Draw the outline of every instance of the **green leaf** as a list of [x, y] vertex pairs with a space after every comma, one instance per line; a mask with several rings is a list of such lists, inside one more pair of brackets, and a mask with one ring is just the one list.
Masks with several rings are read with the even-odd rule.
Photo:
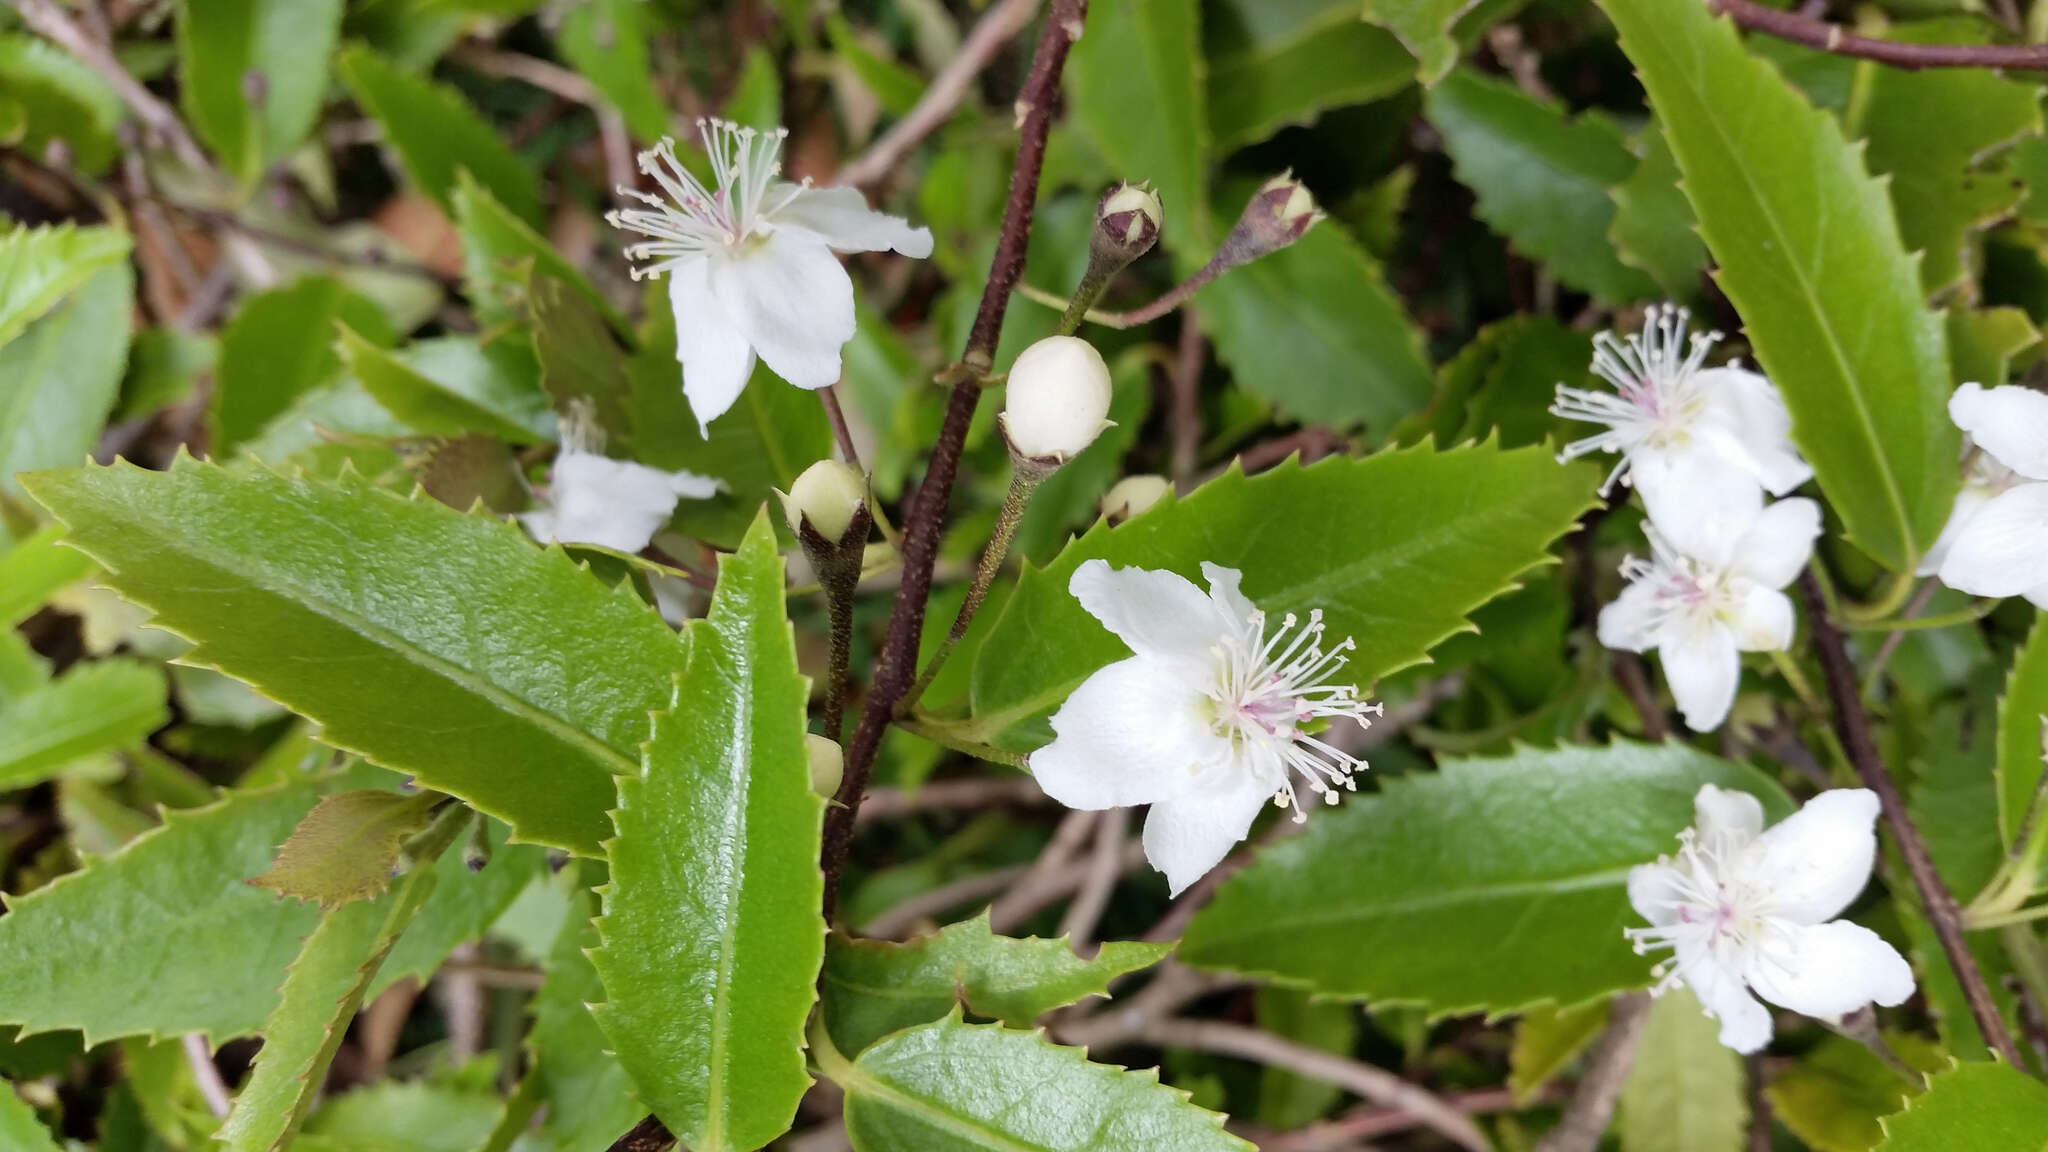
[[365, 788], [324, 796], [280, 847], [273, 866], [250, 882], [288, 897], [313, 902], [325, 908], [381, 896], [389, 887], [405, 844], [425, 825], [431, 808], [442, 798], [433, 793], [403, 794]]
[[383, 348], [396, 339], [376, 306], [331, 277], [312, 276], [247, 298], [223, 332], [219, 366], [209, 412], [214, 431], [213, 450], [217, 457], [228, 457], [234, 447], [257, 436], [308, 393], [338, 376], [341, 364], [334, 347], [337, 320]]
[[131, 242], [125, 232], [113, 227], [78, 228], [67, 224], [53, 227], [12, 229], [0, 237], [0, 347], [12, 342], [34, 321], [55, 306], [60, 299], [103, 270], [127, 260]]
[[[1425, 446], [1356, 459], [1333, 459], [1305, 468], [1290, 463], [1249, 478], [1233, 470], [1178, 501], [1115, 528], [1098, 526], [1069, 546], [1050, 566], [1026, 571], [1004, 611], [988, 627], [985, 651], [1004, 651], [1006, 659], [978, 661], [973, 687], [974, 727], [987, 738], [1051, 713], [1086, 676], [1129, 652], [1066, 591], [1072, 572], [1086, 559], [1101, 557], [1116, 565], [1171, 569], [1194, 579], [1203, 560], [1243, 571], [1245, 593], [1271, 613], [1322, 609], [1332, 635], [1356, 639], [1345, 674], [1361, 687], [1424, 659], [1431, 646], [1466, 627], [1465, 614], [1514, 585], [1519, 576], [1547, 559], [1546, 549], [1588, 507], [1596, 479], [1590, 468], [1561, 467], [1546, 449], [1501, 450], [1486, 444], [1439, 452]], [[1023, 736], [1032, 744], [1047, 738], [1041, 724]], [[1346, 530], [1332, 534], [1326, 525], [1342, 522]]]
[[1160, 238], [1185, 273], [1207, 259], [1212, 242], [1204, 161], [1210, 146], [1201, 64], [1200, 12], [1196, 0], [1129, 0], [1092, 9], [1085, 31], [1073, 45], [1066, 70], [1070, 109], [1102, 155], [1114, 157], [1126, 181], [1150, 180], [1161, 197], [1165, 216]]
[[[1359, 1008], [1351, 1002], [1321, 999], [1299, 990], [1275, 986], [1261, 986], [1255, 990], [1255, 1012], [1259, 1028], [1297, 1043], [1347, 1058], [1357, 1049], [1360, 1030]], [[1262, 1125], [1277, 1129], [1298, 1129], [1326, 1115], [1345, 1094], [1341, 1087], [1270, 1064], [1261, 1070], [1257, 1118]]]
[[121, 397], [111, 419], [117, 422], [145, 419], [193, 398], [201, 378], [215, 378], [219, 359], [219, 337], [212, 332], [186, 332], [172, 325], [143, 329], [135, 336], [121, 390]]
[[86, 577], [92, 570], [91, 562], [74, 550], [59, 545], [64, 530], [58, 525], [50, 525], [21, 540], [0, 554], [0, 628], [12, 628], [42, 608], [56, 592]]
[[1748, 1112], [1743, 1057], [1719, 1043], [1719, 1024], [1707, 1015], [1690, 989], [1680, 985], [1654, 1000], [1622, 1089], [1617, 1120], [1622, 1152], [1744, 1152]]
[[62, 1152], [47, 1128], [45, 1128], [32, 1110], [5, 1081], [0, 1081], [0, 1142], [15, 1152]]
[[1510, 1070], [1508, 1084], [1518, 1105], [1525, 1106], [1581, 1052], [1588, 1048], [1607, 1026], [1610, 1005], [1604, 1000], [1595, 1000], [1572, 1008], [1540, 1007], [1530, 1010], [1518, 1020], [1509, 1056]]
[[1548, 409], [1557, 383], [1583, 384], [1592, 356], [1591, 337], [1548, 316], [1520, 314], [1489, 324], [1437, 372], [1436, 396], [1426, 410], [1416, 413], [1396, 431], [1401, 443], [1412, 443], [1430, 434], [1439, 448], [1497, 436], [1502, 446], [1512, 448], [1542, 443], [1559, 425]]
[[529, 1037], [542, 1096], [547, 1108], [545, 1129], [563, 1149], [604, 1149], [648, 1112], [636, 1097], [632, 1082], [613, 1054], [588, 1005], [603, 999], [603, 988], [585, 950], [599, 945], [598, 935], [591, 923], [592, 899], [581, 889], [572, 896], [571, 909], [548, 960], [548, 976], [533, 1000], [533, 1026]]
[[1179, 954], [1192, 965], [1261, 974], [1331, 995], [1427, 1007], [1433, 1017], [1483, 1010], [1500, 1015], [1543, 1004], [1569, 1005], [1649, 983], [1650, 961], [1632, 952], [1622, 929], [1638, 921], [1624, 891], [1628, 869], [1674, 850], [1677, 834], [1692, 823], [1694, 795], [1706, 783], [1756, 794], [1773, 817], [1787, 815], [1793, 805], [1776, 784], [1757, 770], [1677, 745], [1617, 743], [1600, 748], [1522, 749], [1500, 759], [1447, 761], [1439, 772], [1384, 780], [1379, 793], [1350, 797], [1340, 808], [1312, 815], [1305, 832], [1271, 848], [1222, 887], [1214, 901], [1192, 922]]
[[21, 112], [23, 134], [12, 142], [31, 155], [41, 155], [51, 139], [62, 139], [70, 147], [75, 165], [84, 172], [101, 173], [116, 153], [116, 133], [124, 111], [118, 97], [104, 78], [54, 44], [27, 34], [0, 34], [0, 88]]
[[1035, 1033], [966, 1024], [957, 1016], [899, 1032], [872, 1046], [851, 1064], [836, 1052], [818, 1051], [821, 1070], [845, 1090], [845, 1121], [855, 1152], [984, 1152], [992, 1149], [1013, 1152], [1248, 1152], [1251, 1146], [1222, 1130], [1222, 1117], [1190, 1104], [1186, 1093], [1161, 1085], [1154, 1070], [1134, 1071], [1089, 1062], [1082, 1050], [1055, 1046]]
[[336, 348], [347, 367], [370, 395], [407, 426], [426, 435], [455, 437], [474, 432], [521, 444], [534, 442], [553, 432], [545, 395], [538, 387], [530, 352], [505, 339], [485, 346], [467, 338], [453, 337], [416, 342], [402, 353], [388, 352], [343, 325]]
[[1679, 185], [1680, 172], [1665, 135], [1653, 122], [1639, 133], [1635, 146], [1640, 158], [1628, 178], [1609, 192], [1616, 207], [1608, 235], [1621, 262], [1648, 273], [1667, 296], [1680, 301], [1696, 300], [1701, 294], [1708, 255], [1704, 242], [1699, 237], [1693, 211]]
[[435, 866], [439, 879], [427, 902], [380, 968], [369, 992], [371, 998], [407, 977], [428, 978], [458, 945], [481, 938], [534, 880], [548, 873], [548, 851], [535, 845], [507, 843], [509, 829], [494, 820], [489, 831], [490, 859], [480, 873], [470, 870], [461, 853], [445, 853]]
[[2006, 381], [2012, 372], [2014, 360], [2026, 352], [2028, 361], [2038, 358], [2042, 335], [2028, 315], [2019, 308], [2002, 306], [1978, 310], [1952, 308], [1948, 313], [1948, 335], [1954, 379], [1996, 386]]
[[445, 812], [417, 846], [420, 861], [396, 887], [378, 899], [349, 902], [327, 913], [309, 938], [286, 976], [277, 1006], [263, 1027], [264, 1044], [218, 1138], [228, 1152], [279, 1152], [290, 1144], [325, 1081], [327, 1070], [381, 963], [435, 886], [436, 874], [431, 864], [466, 824], [470, 814], [457, 808]]
[[1094, 960], [1079, 959], [1064, 939], [1014, 938], [993, 934], [986, 910], [981, 915], [904, 944], [854, 939], [835, 934], [828, 941], [822, 986], [825, 994], [824, 1020], [838, 1049], [855, 1054], [889, 1032], [942, 1018], [958, 1004], [981, 1016], [1025, 1027], [1052, 1009], [1103, 993], [1116, 977], [1151, 966], [1172, 950], [1172, 943], [1117, 942], [1105, 944]]
[[[2048, 614], [2037, 611], [2029, 638], [2017, 653], [2007, 679], [1999, 713], [1996, 768], [1999, 826], [2005, 846], [2014, 848], [2040, 788], [2048, 749], [2043, 743], [2044, 723], [2048, 723]], [[2048, 843], [2048, 816], [2037, 820], [2033, 838], [2036, 845]], [[2039, 859], [2040, 848], [2032, 849]]]
[[341, 81], [367, 112], [378, 121], [413, 183], [453, 216], [459, 173], [466, 171], [518, 220], [537, 227], [544, 217], [534, 172], [472, 108], [468, 101], [451, 88], [405, 71], [360, 44], [343, 51], [337, 64]]
[[619, 111], [633, 135], [641, 141], [656, 141], [668, 132], [670, 119], [666, 103], [654, 83], [650, 54], [652, 29], [647, 26], [647, 7], [638, 0], [597, 0], [568, 9], [554, 42], [564, 59], [575, 68]]
[[2048, 1086], [2003, 1063], [1969, 1063], [1930, 1078], [1927, 1091], [1900, 1113], [1882, 1120], [1886, 1138], [1880, 1152], [2037, 1152], [2048, 1144]]
[[[1774, 1075], [1764, 1091], [1775, 1119], [1816, 1152], [1868, 1152], [1883, 1139], [1879, 1119], [1898, 1111], [1919, 1088], [1861, 1044], [1841, 1037], [1826, 1037], [1810, 1051]], [[1907, 1037], [1888, 1034], [1887, 1041], [1915, 1066], [1938, 1070], [1948, 1063], [1928, 1042], [1906, 1043]]]
[[292, 1145], [292, 1152], [474, 1152], [491, 1133], [504, 1107], [497, 1093], [462, 1084], [388, 1079], [376, 1084], [327, 1099], [307, 1122], [304, 1131]]
[[1417, 76], [1425, 84], [1436, 84], [1455, 66], [1463, 50], [1452, 33], [1460, 18], [1479, 6], [1480, 0], [1365, 0], [1364, 19], [1393, 33], [1418, 61]]
[[163, 825], [131, 841], [122, 851], [10, 902], [0, 921], [0, 1023], [20, 1024], [24, 1035], [68, 1029], [81, 1030], [88, 1045], [127, 1036], [162, 1037], [200, 1031], [218, 1042], [256, 1031], [275, 1002], [275, 985], [317, 919], [317, 912], [243, 883], [269, 865], [276, 847], [312, 806], [315, 795], [303, 787], [231, 794], [208, 808], [166, 811]]
[[1374, 261], [1341, 229], [1325, 222], [1291, 246], [1220, 277], [1197, 296], [1203, 325], [1239, 386], [1270, 401], [1297, 420], [1347, 429], [1362, 424], [1384, 431], [1427, 401], [1432, 378], [1420, 335]]
[[1389, 32], [1361, 22], [1356, 0], [1308, 0], [1304, 3], [1274, 3], [1269, 0], [1227, 0], [1210, 6], [1204, 39], [1208, 57], [1207, 112], [1218, 153], [1265, 139], [1287, 125], [1308, 123], [1325, 110], [1384, 98], [1408, 86], [1414, 78], [1414, 59]]
[[158, 614], [158, 623], [198, 644], [183, 660], [223, 670], [321, 725], [326, 743], [355, 752], [511, 822], [518, 838], [595, 856], [606, 829], [615, 773], [632, 772], [649, 711], [665, 706], [682, 651], [655, 613], [626, 594], [612, 592], [557, 550], [538, 550], [512, 525], [377, 491], [351, 475], [334, 484], [251, 469], [235, 472], [183, 458], [165, 473], [123, 466], [32, 477], [33, 494], [72, 528], [72, 542], [104, 565], [110, 586]]
[[181, 0], [176, 23], [181, 100], [194, 129], [222, 159], [224, 167], [246, 187], [254, 184], [270, 165], [294, 151], [312, 129], [327, 92], [330, 61], [339, 35], [343, 6], [342, 0]]
[[[26, 332], [0, 347], [0, 494], [19, 492], [17, 473], [40, 468], [73, 466], [84, 461], [97, 442], [106, 418], [116, 399], [127, 358], [134, 277], [125, 262], [101, 268], [53, 309], [29, 326]], [[6, 245], [0, 242], [0, 267], [5, 267]]]
[[117, 659], [78, 664], [56, 680], [0, 706], [0, 791], [29, 786], [82, 758], [137, 743], [168, 720], [164, 676], [158, 668], [135, 661]]
[[505, 206], [467, 170], [458, 173], [452, 199], [457, 230], [462, 241], [465, 288], [483, 323], [494, 327], [523, 318], [529, 281], [553, 280], [567, 286], [601, 312], [614, 327], [624, 330], [623, 320], [583, 274], [561, 256], [549, 242]]
[[1460, 181], [1475, 190], [1478, 215], [1523, 253], [1541, 263], [1568, 285], [1617, 305], [1655, 294], [1657, 288], [1644, 274], [1622, 263], [1607, 238], [1617, 211], [1607, 192], [1630, 177], [1636, 165], [1618, 128], [1595, 113], [1569, 119], [1560, 107], [1525, 96], [1513, 83], [1467, 69], [1452, 73], [1425, 94], [1425, 113], [1441, 134]]
[[607, 842], [612, 873], [599, 926], [603, 943], [592, 955], [608, 999], [592, 1010], [648, 1105], [694, 1151], [755, 1150], [787, 1130], [808, 1084], [801, 1041], [825, 947], [818, 854], [824, 801], [811, 790], [805, 746], [807, 680], [799, 673], [783, 600], [784, 568], [765, 508], [737, 552], [724, 558], [708, 618], [689, 627], [687, 664], [671, 710], [656, 719], [639, 774], [620, 779], [615, 838]]
[[1668, 137], [1709, 249], [1719, 264], [1718, 282], [1739, 313], [1761, 366], [1781, 391], [1794, 419], [1794, 434], [1851, 541], [1895, 572], [1910, 572], [1943, 527], [1958, 486], [1958, 433], [1945, 412], [1950, 382], [1943, 326], [1922, 304], [1918, 273], [1902, 242], [1884, 187], [1869, 175], [1833, 119], [1814, 108], [1769, 65], [1745, 53], [1731, 25], [1691, 0], [1603, 0]]
[[578, 400], [589, 403], [606, 438], [606, 447], [630, 459], [634, 442], [634, 400], [627, 358], [600, 311], [567, 283], [535, 273], [530, 286], [534, 348], [541, 370], [541, 384], [560, 411]]

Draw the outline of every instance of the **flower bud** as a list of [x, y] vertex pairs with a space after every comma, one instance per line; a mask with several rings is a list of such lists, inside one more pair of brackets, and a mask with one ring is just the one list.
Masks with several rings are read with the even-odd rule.
[[828, 799], [836, 795], [843, 777], [843, 752], [840, 744], [826, 737], [814, 734], [806, 734], [806, 742], [811, 786], [816, 793]]
[[1038, 341], [1020, 354], [1009, 372], [1006, 402], [1000, 421], [1011, 450], [1020, 456], [1035, 460], [1065, 461], [1088, 447], [1106, 426], [1111, 394], [1110, 373], [1100, 354], [1086, 341], [1070, 336], [1053, 336]]
[[1157, 242], [1163, 217], [1163, 207], [1159, 196], [1151, 188], [1148, 180], [1135, 184], [1123, 183], [1106, 192], [1099, 203], [1091, 246], [1096, 259], [1119, 268], [1130, 263], [1151, 249]]
[[786, 517], [793, 532], [801, 535], [803, 522], [807, 520], [817, 534], [832, 544], [842, 542], [867, 502], [867, 484], [861, 473], [843, 462], [827, 458], [816, 462], [797, 477], [783, 499]]
[[1143, 513], [1160, 501], [1171, 489], [1171, 484], [1164, 476], [1140, 474], [1126, 477], [1118, 481], [1104, 496], [1101, 503], [1102, 514], [1112, 522], [1122, 522]]
[[1303, 184], [1294, 178], [1290, 171], [1270, 179], [1258, 189], [1247, 203], [1236, 224], [1219, 249], [1218, 260], [1229, 266], [1245, 263], [1293, 244], [1325, 215], [1316, 205], [1312, 195]]

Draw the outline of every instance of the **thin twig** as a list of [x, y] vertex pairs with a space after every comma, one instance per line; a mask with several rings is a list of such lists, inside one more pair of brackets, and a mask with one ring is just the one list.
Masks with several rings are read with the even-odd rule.
[[1001, 0], [984, 15], [962, 44], [959, 53], [940, 70], [913, 107], [858, 156], [839, 171], [839, 182], [863, 186], [876, 182], [894, 170], [910, 150], [949, 119], [968, 94], [973, 83], [999, 50], [1027, 25], [1039, 7], [1040, 0]]
[[1099, 813], [1091, 810], [1072, 810], [1065, 815], [1020, 881], [991, 907], [991, 928], [999, 934], [1014, 926], [1025, 914], [1020, 909], [1042, 907], [1041, 894], [1075, 857], [1095, 827]]
[[542, 59], [521, 53], [504, 50], [482, 42], [466, 42], [455, 45], [447, 54], [447, 58], [485, 75], [516, 80], [558, 96], [573, 103], [594, 106], [603, 104], [604, 100], [593, 85], [579, 73]]
[[1834, 728], [1860, 780], [1878, 797], [1912, 881], [1984, 1039], [2010, 1065], [2024, 1068], [2023, 1058], [1966, 943], [1960, 910], [1936, 869], [1875, 744], [1861, 700], [1857, 678], [1842, 635], [1828, 616], [1824, 594], [1811, 568], [1801, 575], [1800, 585], [1808, 607], [1808, 621], [1832, 705]]
[[1242, 978], [1194, 969], [1170, 958], [1151, 970], [1150, 979], [1134, 996], [1110, 1002], [1083, 1001], [1055, 1020], [1051, 1029], [1060, 1043], [1099, 1051], [1141, 1041], [1147, 1029], [1157, 1021], [1167, 1019], [1193, 1000], [1246, 983]]
[[1760, 1051], [1748, 1055], [1745, 1060], [1748, 1105], [1750, 1113], [1747, 1132], [1747, 1152], [1772, 1152], [1773, 1145], [1771, 1104], [1765, 1091], [1764, 1054]]
[[1559, 1122], [1536, 1146], [1536, 1152], [1592, 1152], [1607, 1129], [1649, 1013], [1650, 999], [1646, 992], [1631, 992], [1613, 1000], [1608, 1025], [1587, 1060], [1584, 1074]]
[[1933, 68], [1968, 68], [2048, 71], [2048, 45], [1923, 44], [1883, 40], [1859, 35], [1841, 26], [1786, 11], [1776, 10], [1750, 0], [1708, 0], [1709, 9], [1728, 15], [1737, 25], [1833, 54], [1876, 61], [1906, 70]]
[[1086, 878], [1060, 924], [1057, 935], [1067, 938], [1072, 949], [1085, 958], [1095, 955], [1094, 934], [1118, 879], [1122, 875], [1121, 859], [1124, 855], [1129, 828], [1129, 810], [1120, 808], [1106, 811], [1097, 823], [1096, 838]]
[[864, 471], [847, 419], [838, 396], [838, 385], [834, 384], [818, 390], [821, 403], [845, 463], [857, 471]]
[[[1339, 1117], [1282, 1133], [1260, 1142], [1261, 1152], [1328, 1152], [1333, 1149], [1358, 1147], [1357, 1142], [1409, 1131], [1421, 1125], [1420, 1118], [1405, 1109], [1365, 1106]], [[1545, 1086], [1531, 1099], [1518, 1099], [1514, 1092], [1505, 1088], [1482, 1089], [1443, 1095], [1443, 1100], [1466, 1115], [1481, 1115], [1522, 1110], [1530, 1105], [1554, 1101], [1561, 1093], [1554, 1087]]]
[[1033, 778], [1026, 776], [980, 777], [929, 782], [913, 790], [887, 788], [871, 790], [864, 803], [857, 822], [862, 825], [874, 820], [904, 816], [929, 811], [964, 808], [968, 809], [1002, 805], [1028, 805], [1041, 806], [1052, 803]]
[[232, 1106], [231, 1094], [214, 1060], [211, 1050], [204, 1036], [198, 1033], [187, 1033], [182, 1036], [182, 1046], [189, 1065], [210, 1113], [217, 1118], [227, 1118]]
[[880, 939], [893, 938], [931, 916], [957, 906], [991, 897], [1007, 889], [1028, 870], [1028, 865], [1015, 865], [977, 874], [923, 891], [880, 914], [861, 927], [862, 935]]
[[[1906, 637], [1907, 629], [1896, 628], [1888, 633], [1872, 659], [1863, 681], [1863, 693], [1866, 698], [1873, 698], [1886, 666]], [[1901, 622], [1915, 619], [1923, 613], [1941, 586], [1938, 581], [1930, 579], [1916, 593], [1901, 614]]]

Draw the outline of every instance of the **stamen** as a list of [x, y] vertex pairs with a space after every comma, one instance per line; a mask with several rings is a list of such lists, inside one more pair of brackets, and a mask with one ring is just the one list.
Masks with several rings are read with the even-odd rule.
[[[619, 195], [647, 207], [615, 210], [605, 217], [613, 227], [651, 237], [653, 242], [630, 245], [625, 251], [629, 260], [655, 262], [632, 269], [635, 280], [657, 276], [682, 260], [722, 247], [729, 248], [748, 240], [764, 216], [787, 206], [801, 188], [779, 191], [780, 156], [786, 129], [765, 133], [718, 119], [698, 120], [701, 141], [713, 173], [715, 188], [707, 188], [676, 156], [673, 139], [667, 138], [637, 156], [639, 170], [655, 181], [667, 198], [624, 186], [616, 189]], [[764, 204], [773, 190], [773, 202]]]

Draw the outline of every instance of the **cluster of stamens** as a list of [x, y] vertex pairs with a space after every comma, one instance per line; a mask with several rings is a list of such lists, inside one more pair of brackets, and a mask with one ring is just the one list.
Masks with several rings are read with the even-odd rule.
[[[1561, 418], [1604, 425], [1607, 430], [1568, 444], [1559, 455], [1562, 461], [1597, 452], [1626, 452], [1640, 445], [1659, 442], [1682, 434], [1695, 418], [1703, 398], [1694, 380], [1712, 346], [1722, 338], [1719, 332], [1687, 334], [1688, 310], [1663, 304], [1648, 309], [1642, 332], [1621, 339], [1606, 331], [1595, 336], [1592, 370], [1615, 386], [1615, 393], [1560, 386], [1550, 411]], [[1627, 474], [1628, 462], [1624, 456], [1607, 478], [1603, 493]]]
[[1306, 820], [1296, 790], [1296, 775], [1329, 805], [1338, 802], [1338, 788], [1356, 791], [1355, 773], [1367, 769], [1367, 763], [1311, 733], [1306, 727], [1319, 720], [1345, 718], [1367, 728], [1384, 706], [1359, 700], [1355, 686], [1330, 682], [1347, 664], [1347, 653], [1356, 646], [1350, 637], [1325, 649], [1322, 612], [1312, 611], [1305, 626], [1290, 612], [1268, 637], [1264, 612], [1254, 611], [1239, 630], [1216, 648], [1217, 676], [1209, 694], [1214, 702], [1216, 731], [1237, 749], [1237, 761], [1273, 785], [1275, 805], [1293, 808], [1296, 822]]
[[1672, 549], [1652, 524], [1645, 524], [1645, 531], [1652, 548], [1652, 558], [1624, 557], [1619, 572], [1630, 583], [1649, 582], [1653, 590], [1653, 618], [1646, 623], [1645, 632], [1655, 635], [1676, 619], [1699, 622], [1718, 616], [1729, 598], [1726, 575]]
[[623, 186], [615, 191], [648, 207], [614, 210], [605, 217], [614, 227], [654, 238], [625, 248], [629, 260], [650, 262], [631, 269], [634, 279], [656, 277], [681, 261], [717, 248], [733, 248], [751, 237], [759, 220], [785, 207], [807, 184], [779, 184], [780, 156], [787, 129], [764, 132], [720, 120], [700, 120], [696, 123], [714, 175], [714, 188], [708, 188], [680, 162], [669, 137], [638, 155], [638, 169], [657, 183], [667, 198]]
[[[1674, 873], [1673, 893], [1660, 903], [1674, 914], [1667, 925], [1624, 929], [1636, 954], [1643, 955], [1666, 949], [1676, 950], [1682, 941], [1692, 942], [1726, 962], [1742, 957], [1769, 961], [1774, 950], [1763, 946], [1784, 928], [1771, 914], [1769, 897], [1745, 878], [1737, 860], [1750, 842], [1727, 830], [1704, 838], [1694, 828], [1680, 833], [1680, 847], [1675, 856], [1660, 857], [1656, 865]], [[1650, 991], [1659, 996], [1680, 980], [1675, 956], [1664, 958], [1652, 971], [1658, 982]]]

